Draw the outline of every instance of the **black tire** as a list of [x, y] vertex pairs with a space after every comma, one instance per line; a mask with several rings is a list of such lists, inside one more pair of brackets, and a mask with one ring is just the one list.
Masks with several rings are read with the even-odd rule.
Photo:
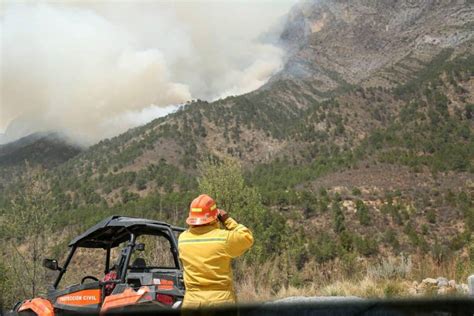
[[17, 315], [22, 316], [39, 316], [36, 313], [29, 309], [24, 311], [18, 312], [17, 311]]

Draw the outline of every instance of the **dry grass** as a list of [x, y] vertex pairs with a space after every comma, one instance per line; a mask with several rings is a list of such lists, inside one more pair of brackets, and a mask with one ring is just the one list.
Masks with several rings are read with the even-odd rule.
[[378, 280], [368, 277], [366, 277], [361, 280], [341, 280], [333, 283], [320, 286], [312, 285], [297, 287], [290, 285], [287, 287], [283, 287], [275, 293], [269, 292], [267, 287], [261, 288], [257, 290], [253, 286], [249, 286], [249, 283], [240, 283], [238, 288], [239, 300], [246, 302], [264, 301], [296, 296], [303, 296], [307, 297], [314, 296], [354, 296], [370, 298], [393, 297], [400, 297], [408, 295], [408, 290], [411, 282], [403, 280]]
[[[297, 272], [284, 266], [284, 260], [277, 258], [261, 265], [256, 268], [246, 264], [239, 266], [239, 278], [236, 283], [236, 288], [240, 302], [253, 302], [273, 300], [293, 296], [355, 296], [369, 298], [407, 297], [414, 280], [418, 282], [428, 277], [436, 278], [440, 276], [455, 280], [459, 283], [466, 283], [467, 276], [474, 271], [474, 266], [472, 262], [467, 261], [461, 257], [456, 257], [440, 264], [428, 257], [423, 256], [417, 257], [406, 257], [402, 256], [395, 258], [391, 257], [382, 259], [376, 262], [364, 262], [357, 265], [357, 273], [344, 266], [344, 262], [337, 260], [324, 264], [318, 264], [314, 262], [308, 263], [302, 271]], [[302, 282], [296, 285], [291, 282], [297, 275]], [[427, 296], [435, 293], [426, 293]]]
[[257, 267], [250, 266], [245, 263], [240, 267], [243, 276], [240, 279], [236, 284], [236, 290], [238, 294], [239, 301], [246, 302], [267, 301], [273, 299], [275, 295], [275, 284], [277, 284], [279, 279], [283, 278], [282, 271], [278, 267], [278, 259], [274, 259], [266, 262], [257, 268]]
[[375, 279], [368, 276], [360, 280], [343, 280], [324, 286], [318, 291], [318, 295], [325, 296], [354, 296], [370, 298], [391, 297], [399, 297], [408, 295], [408, 291], [410, 282], [401, 280], [385, 280]]
[[379, 263], [374, 264], [367, 267], [367, 275], [373, 279], [386, 279], [405, 278], [411, 273], [413, 264], [411, 257], [406, 257], [402, 255], [398, 258], [392, 257], [388, 257], [387, 259], [383, 260]]
[[266, 301], [295, 296], [311, 297], [312, 296], [353, 296], [369, 298], [398, 297], [409, 296], [408, 292], [411, 282], [404, 280], [378, 280], [368, 277], [358, 280], [341, 280], [333, 283], [320, 286], [312, 285], [297, 287], [290, 285], [287, 287], [282, 287], [277, 292], [273, 292], [267, 287], [257, 289], [247, 282], [238, 284], [237, 288], [239, 301], [244, 302]]
[[421, 280], [428, 277], [437, 277], [442, 276], [456, 281], [465, 283], [468, 276], [474, 273], [474, 261], [469, 259], [468, 254], [462, 254], [459, 256], [454, 256], [450, 259], [439, 263], [430, 256], [424, 256], [418, 260], [413, 260], [413, 268], [410, 277], [414, 280]]

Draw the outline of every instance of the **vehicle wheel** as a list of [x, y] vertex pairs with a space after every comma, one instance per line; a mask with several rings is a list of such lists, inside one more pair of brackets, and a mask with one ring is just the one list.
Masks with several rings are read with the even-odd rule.
[[26, 311], [17, 312], [16, 316], [17, 315], [22, 316], [39, 316], [36, 313], [31, 310], [24, 310]]
[[14, 310], [9, 310], [11, 311], [8, 311], [3, 315], [8, 316], [37, 316], [37, 314], [31, 310], [27, 310], [19, 312]]

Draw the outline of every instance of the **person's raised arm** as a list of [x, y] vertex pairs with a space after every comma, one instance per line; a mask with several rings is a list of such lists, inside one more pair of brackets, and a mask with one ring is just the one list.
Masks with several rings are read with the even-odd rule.
[[227, 253], [233, 258], [237, 257], [241, 255], [252, 246], [254, 241], [252, 233], [247, 227], [243, 225], [238, 223], [233, 219], [223, 210], [219, 210], [219, 214], [218, 218], [223, 224], [229, 232], [227, 240]]

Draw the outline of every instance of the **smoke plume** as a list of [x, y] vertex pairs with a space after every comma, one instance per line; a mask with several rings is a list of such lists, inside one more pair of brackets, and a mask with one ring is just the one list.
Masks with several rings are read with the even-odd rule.
[[262, 43], [259, 39], [273, 29], [295, 0], [284, 1], [220, 2], [215, 1], [191, 2], [60, 2], [49, 3], [41, 2], [3, 3], [0, 10], [1, 79], [0, 132], [6, 129], [5, 142], [32, 132], [46, 130], [59, 130], [85, 145], [114, 135], [173, 111], [178, 105], [197, 98], [211, 100], [232, 94], [241, 94], [258, 88], [282, 66], [283, 51], [268, 41]]

